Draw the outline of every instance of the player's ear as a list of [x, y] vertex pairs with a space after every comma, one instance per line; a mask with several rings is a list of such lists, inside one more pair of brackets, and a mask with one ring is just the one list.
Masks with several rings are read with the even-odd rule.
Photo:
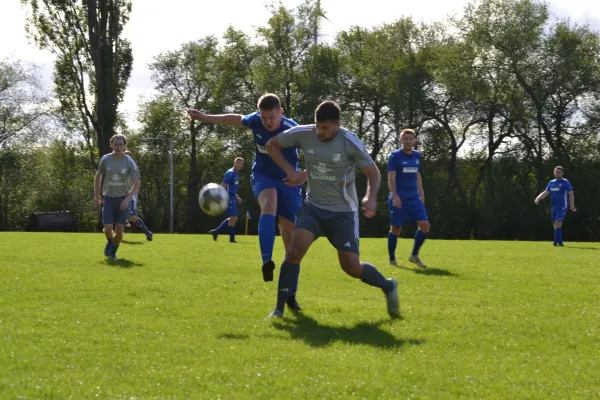
[[280, 110], [279, 115], [282, 116], [284, 112], [284, 110], [281, 106]]

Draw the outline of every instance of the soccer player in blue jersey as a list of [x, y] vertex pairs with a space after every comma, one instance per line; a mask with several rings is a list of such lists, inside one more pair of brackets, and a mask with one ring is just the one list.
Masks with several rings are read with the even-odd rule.
[[226, 215], [228, 217], [216, 228], [208, 232], [213, 235], [213, 239], [216, 241], [220, 232], [224, 230], [227, 225], [231, 243], [236, 243], [235, 238], [235, 233], [238, 214], [237, 204], [242, 202], [242, 200], [237, 193], [239, 185], [239, 172], [243, 167], [244, 163], [244, 159], [240, 157], [236, 157], [234, 161], [233, 167], [226, 171], [223, 180], [222, 186], [227, 190], [229, 197], [229, 204]]
[[564, 246], [562, 227], [564, 219], [569, 209], [573, 212], [576, 212], [573, 187], [570, 182], [564, 178], [564, 170], [562, 166], [557, 166], [554, 170], [555, 179], [551, 180], [544, 191], [537, 196], [534, 203], [538, 206], [540, 201], [551, 194], [551, 216], [554, 228], [554, 246]]
[[402, 147], [392, 152], [388, 159], [388, 185], [390, 193], [388, 200], [388, 206], [391, 223], [388, 235], [388, 248], [390, 264], [398, 266], [395, 255], [397, 240], [406, 219], [417, 224], [418, 228], [415, 235], [413, 250], [408, 260], [423, 269], [427, 266], [421, 262], [418, 254], [430, 230], [430, 225], [424, 204], [425, 198], [422, 183], [421, 172], [422, 168], [420, 152], [414, 150], [416, 142], [416, 133], [411, 129], [404, 129], [400, 134], [400, 142]]
[[[340, 265], [345, 273], [367, 284], [381, 289], [386, 297], [388, 312], [393, 317], [399, 317], [399, 303], [397, 283], [396, 279], [386, 279], [372, 264], [360, 261], [359, 252], [359, 234], [358, 215], [361, 204], [365, 217], [370, 218], [375, 215], [377, 193], [381, 179], [380, 172], [363, 144], [355, 134], [340, 126], [341, 110], [335, 102], [325, 101], [318, 106], [315, 112], [315, 124], [295, 127], [276, 136], [268, 142], [267, 148], [272, 157], [285, 172], [287, 184], [292, 185], [304, 180], [301, 174], [285, 158], [282, 151], [289, 147], [300, 147], [304, 153], [309, 182], [305, 202], [298, 214], [291, 244], [286, 249], [285, 260], [280, 270], [276, 307], [269, 317], [282, 318], [287, 296], [294, 287], [294, 280], [301, 261], [314, 241], [324, 235], [336, 249]], [[355, 184], [355, 170], [358, 166], [368, 178], [366, 194], [359, 203]]]
[[[264, 282], [273, 281], [273, 274], [275, 267], [272, 256], [276, 233], [275, 228], [275, 219], [277, 218], [285, 249], [289, 245], [297, 214], [302, 202], [302, 182], [298, 182], [297, 186], [290, 187], [284, 184], [285, 173], [271, 158], [265, 148], [267, 141], [279, 133], [298, 125], [295, 121], [284, 117], [279, 98], [274, 94], [269, 93], [262, 96], [257, 102], [258, 111], [247, 115], [233, 114], [212, 115], [206, 114], [198, 110], [188, 110], [188, 114], [192, 119], [207, 123], [211, 123], [240, 128], [246, 127], [251, 129], [254, 139], [256, 152], [252, 167], [251, 182], [253, 193], [257, 200], [261, 209], [258, 227], [259, 242], [262, 259], [262, 273]], [[298, 149], [293, 146], [284, 150], [285, 159], [298, 170]], [[297, 275], [296, 284], [287, 303], [290, 308], [297, 310], [301, 309], [296, 300], [295, 295], [298, 279]]]

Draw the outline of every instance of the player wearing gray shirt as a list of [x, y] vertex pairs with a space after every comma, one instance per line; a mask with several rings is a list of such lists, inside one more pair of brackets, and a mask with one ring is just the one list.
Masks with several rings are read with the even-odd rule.
[[[137, 195], [140, 184], [140, 178], [137, 166], [133, 160], [124, 153], [127, 141], [124, 135], [118, 134], [110, 138], [110, 146], [114, 152], [105, 155], [101, 158], [95, 178], [94, 191], [95, 202], [102, 205], [102, 217], [107, 243], [104, 250], [104, 255], [116, 261], [116, 253], [123, 236], [125, 225], [128, 219], [130, 201]], [[113, 225], [116, 231], [113, 237]], [[100, 194], [100, 188], [102, 188], [102, 198]]]
[[357, 166], [367, 175], [368, 181], [367, 192], [362, 200], [362, 207], [364, 215], [369, 218], [374, 216], [376, 208], [376, 195], [381, 180], [380, 173], [363, 144], [354, 134], [340, 126], [341, 110], [335, 102], [325, 101], [318, 106], [315, 112], [315, 125], [300, 126], [281, 133], [269, 141], [266, 147], [271, 157], [283, 170], [286, 174], [284, 182], [291, 187], [302, 181], [304, 177], [283, 156], [281, 149], [287, 147], [298, 147], [303, 151], [308, 175], [308, 188], [305, 203], [297, 214], [295, 229], [280, 271], [276, 309], [269, 316], [282, 318], [287, 297], [291, 289], [301, 261], [313, 242], [321, 236], [326, 236], [331, 244], [336, 248], [342, 269], [351, 276], [357, 278], [370, 285], [381, 288], [386, 296], [388, 312], [392, 317], [399, 317], [399, 303], [396, 279], [387, 279], [371, 264], [359, 260], [358, 198], [355, 186], [355, 170]]

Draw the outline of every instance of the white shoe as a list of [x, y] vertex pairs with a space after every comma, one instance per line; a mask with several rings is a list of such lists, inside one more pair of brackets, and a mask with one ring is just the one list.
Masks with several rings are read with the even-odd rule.
[[411, 255], [408, 259], [408, 261], [416, 265], [421, 268], [426, 268], [426, 265], [421, 262], [420, 258], [416, 255]]
[[388, 281], [392, 282], [395, 288], [391, 292], [385, 293], [387, 304], [388, 312], [392, 318], [396, 318], [400, 317], [399, 309], [400, 305], [398, 291], [398, 284], [396, 279], [388, 279]]

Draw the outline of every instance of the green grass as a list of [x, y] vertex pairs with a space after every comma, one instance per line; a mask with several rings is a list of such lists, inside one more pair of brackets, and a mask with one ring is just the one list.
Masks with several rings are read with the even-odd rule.
[[[347, 276], [339, 268], [335, 252], [323, 238], [312, 247], [302, 265], [298, 298], [305, 311], [301, 317], [287, 313], [283, 320], [273, 321], [264, 318], [275, 306], [276, 284], [262, 282], [257, 238], [240, 236], [237, 244], [231, 246], [223, 236], [216, 244], [209, 235], [155, 235], [155, 242], [147, 243], [142, 235], [128, 234], [118, 253], [124, 260], [112, 265], [101, 256], [104, 242], [102, 234], [0, 233], [0, 398], [109, 398], [166, 399], [219, 398], [228, 399], [317, 398], [428, 399], [453, 398], [498, 399], [600, 398], [600, 244], [568, 243], [566, 248], [555, 248], [548, 242], [427, 241], [421, 255], [430, 268], [418, 272], [403, 261], [403, 269], [387, 266], [387, 245], [385, 239], [362, 239], [362, 258], [375, 264], [387, 276], [399, 280], [403, 320], [389, 321], [382, 292]], [[412, 247], [412, 240], [399, 240], [398, 253], [406, 256]], [[282, 260], [283, 250], [278, 237], [275, 254], [277, 264]]]

